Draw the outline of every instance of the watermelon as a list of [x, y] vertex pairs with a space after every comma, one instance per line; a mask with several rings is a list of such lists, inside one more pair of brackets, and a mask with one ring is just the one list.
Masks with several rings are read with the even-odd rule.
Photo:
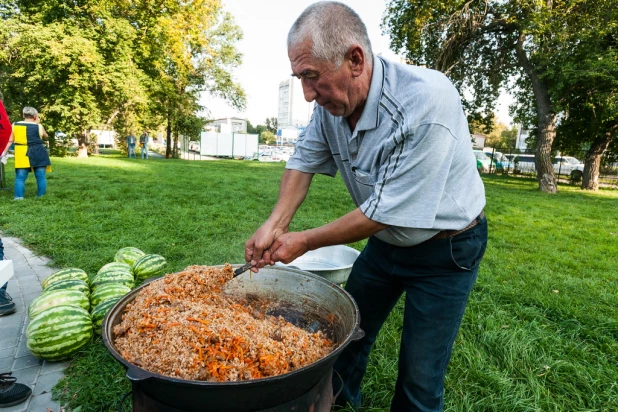
[[92, 307], [96, 307], [100, 303], [115, 297], [120, 297], [125, 295], [131, 291], [130, 287], [120, 284], [113, 284], [105, 284], [100, 286], [93, 291], [90, 297]]
[[53, 283], [49, 285], [45, 291], [60, 290], [66, 290], [64, 289], [73, 290], [78, 290], [85, 294], [88, 297], [90, 294], [90, 289], [87, 283], [80, 279], [65, 279]]
[[126, 285], [131, 289], [134, 285], [134, 278], [132, 273], [124, 271], [114, 271], [110, 270], [96, 275], [91, 281], [91, 286], [94, 291], [99, 287], [105, 284], [113, 283]]
[[129, 273], [133, 273], [131, 271], [131, 265], [127, 263], [123, 262], [112, 262], [106, 264], [102, 267], [101, 267], [97, 273], [97, 275], [98, 275], [104, 272], [111, 271], [125, 271]]
[[110, 309], [119, 301], [121, 297], [115, 297], [99, 303], [91, 312], [92, 323], [94, 330], [94, 334], [100, 335], [102, 331], [102, 324], [105, 316]]
[[90, 341], [93, 334], [91, 317], [87, 310], [80, 307], [63, 305], [47, 308], [30, 321], [26, 331], [27, 341], [27, 346], [33, 355], [39, 358], [51, 361], [67, 359]]
[[61, 280], [70, 279], [80, 279], [87, 283], [88, 283], [89, 278], [86, 272], [81, 269], [77, 268], [67, 268], [56, 272], [47, 277], [42, 283], [43, 290], [46, 290], [50, 284]]
[[132, 266], [132, 270], [137, 284], [148, 278], [163, 274], [164, 270], [167, 265], [165, 258], [159, 255], [155, 254], [149, 254], [142, 257], [135, 261]]
[[78, 290], [63, 289], [59, 290], [45, 291], [43, 293], [32, 301], [29, 306], [28, 313], [29, 318], [32, 319], [47, 308], [58, 306], [73, 306], [80, 307], [86, 310], [90, 310], [90, 303], [88, 298], [85, 294]]
[[117, 251], [114, 257], [114, 261], [119, 262], [123, 262], [132, 265], [136, 260], [145, 255], [145, 253], [139, 249], [134, 247], [123, 247]]

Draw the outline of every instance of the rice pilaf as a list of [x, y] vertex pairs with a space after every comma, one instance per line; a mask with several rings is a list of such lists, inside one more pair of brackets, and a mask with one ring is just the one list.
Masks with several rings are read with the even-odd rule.
[[190, 266], [181, 272], [167, 275], [152, 282], [138, 293], [133, 301], [126, 306], [121, 322], [114, 327], [114, 345], [122, 357], [141, 368], [167, 376], [189, 380], [220, 381], [231, 381], [255, 379], [283, 374], [310, 364], [328, 355], [334, 348], [334, 344], [322, 332], [312, 333], [297, 327], [279, 317], [264, 315], [249, 304], [241, 304], [221, 294], [222, 285], [233, 277], [233, 268], [227, 263], [222, 269], [205, 266]]

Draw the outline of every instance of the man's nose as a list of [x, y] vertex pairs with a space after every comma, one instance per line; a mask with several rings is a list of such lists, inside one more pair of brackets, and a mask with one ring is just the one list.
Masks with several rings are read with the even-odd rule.
[[307, 84], [308, 83], [304, 80], [300, 83], [302, 83], [302, 87], [304, 95], [304, 97], [307, 102], [311, 102], [315, 100], [318, 94], [312, 86]]

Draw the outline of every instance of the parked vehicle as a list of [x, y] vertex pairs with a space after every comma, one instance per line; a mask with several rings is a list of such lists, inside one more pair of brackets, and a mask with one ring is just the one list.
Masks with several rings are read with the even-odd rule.
[[556, 174], [569, 175], [572, 179], [579, 180], [583, 175], [584, 164], [579, 160], [573, 157], [569, 156], [559, 156], [561, 157], [556, 157], [553, 163], [554, 170]]
[[[569, 156], [558, 156], [552, 161], [554, 172], [558, 175], [565, 175], [570, 176], [571, 179], [580, 179], [583, 174], [584, 164], [576, 158]], [[505, 157], [512, 163], [514, 172], [519, 173], [535, 173], [536, 171], [535, 156], [528, 154], [510, 154]]]
[[273, 150], [273, 151], [262, 153], [260, 153], [258, 160], [264, 162], [287, 162], [288, 159], [289, 161], [289, 155], [281, 152], [277, 150]]
[[533, 173], [536, 171], [535, 166], [535, 156], [526, 154], [507, 154], [506, 157], [510, 163], [511, 169], [515, 173]]
[[195, 141], [191, 141], [190, 140], [188, 149], [189, 151], [200, 152], [200, 142]]
[[273, 161], [287, 162], [290, 158], [290, 154], [284, 151], [278, 150], [274, 150], [271, 156], [273, 159]]
[[[485, 173], [489, 173], [492, 162], [490, 158], [484, 153], [480, 150], [473, 150], [473, 152], [477, 160], [477, 170], [479, 170], [479, 172]], [[495, 168], [495, 163], [494, 166]]]
[[495, 164], [496, 170], [501, 171], [507, 169], [512, 168], [508, 160], [502, 152], [496, 151], [492, 148], [484, 148], [483, 153], [488, 157], [493, 160]]

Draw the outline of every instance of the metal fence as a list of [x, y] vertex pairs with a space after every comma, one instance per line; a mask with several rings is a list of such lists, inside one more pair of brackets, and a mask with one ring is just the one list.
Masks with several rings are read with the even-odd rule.
[[[536, 177], [536, 170], [534, 162], [534, 150], [498, 149], [484, 149], [483, 151], [488, 159], [487, 163], [489, 166], [478, 170], [482, 173], [491, 174], [507, 174], [517, 176], [521, 176]], [[559, 154], [552, 156], [552, 161], [554, 168], [555, 175], [560, 183], [580, 184], [586, 155], [586, 151], [579, 151]], [[602, 156], [599, 178], [599, 186], [609, 188], [618, 189], [618, 159], [614, 156], [606, 154]]]

